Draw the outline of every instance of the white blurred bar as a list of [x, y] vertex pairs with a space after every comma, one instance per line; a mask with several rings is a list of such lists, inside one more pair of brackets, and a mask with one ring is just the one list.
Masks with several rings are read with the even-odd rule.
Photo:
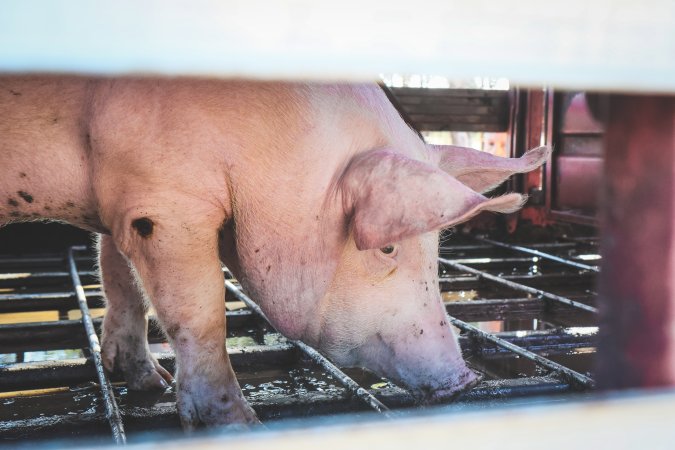
[[657, 394], [627, 395], [599, 398], [595, 400], [554, 405], [503, 408], [485, 407], [453, 414], [441, 414], [373, 423], [364, 419], [348, 421], [333, 417], [324, 419], [321, 425], [308, 428], [215, 436], [207, 436], [191, 440], [128, 446], [130, 450], [152, 449], [173, 450], [193, 449], [198, 450], [222, 449], [239, 450], [287, 450], [310, 449], [334, 450], [385, 449], [397, 450], [450, 448], [516, 450], [535, 449], [562, 450], [596, 448], [601, 449], [672, 449], [675, 434], [672, 423], [675, 412], [675, 391]]
[[44, 71], [107, 74], [135, 73], [231, 77], [336, 79], [357, 80], [375, 79], [380, 73], [421, 73], [447, 76], [456, 79], [478, 76], [509, 78], [514, 84], [608, 90], [675, 92], [675, 2], [671, 0], [616, 1], [608, 0], [536, 0], [514, 1], [477, 0], [395, 1], [360, 0], [323, 1], [315, 0], [272, 1], [250, 0], [237, 1], [217, 0], [118, 0], [111, 2], [84, 0], [4, 0], [0, 6], [0, 72]]

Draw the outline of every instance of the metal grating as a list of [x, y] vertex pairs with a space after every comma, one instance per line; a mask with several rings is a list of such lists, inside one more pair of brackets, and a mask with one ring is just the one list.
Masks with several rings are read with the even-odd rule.
[[[505, 243], [497, 240], [465, 235], [451, 237], [451, 245], [440, 247], [440, 287], [450, 322], [461, 330], [460, 344], [469, 366], [483, 375], [483, 381], [454, 401], [460, 405], [471, 402], [491, 402], [583, 392], [594, 388], [592, 373], [597, 331], [594, 284], [597, 267], [590, 265], [597, 257], [597, 240], [592, 237], [560, 237], [537, 243], [529, 242]], [[125, 432], [131, 442], [145, 431], [179, 432], [174, 393], [142, 393], [128, 391], [118, 373], [106, 374], [101, 370], [96, 333], [100, 330], [102, 301], [92, 254], [73, 247], [65, 256], [0, 257], [0, 353], [0, 443], [83, 436], [99, 443], [124, 442]], [[287, 340], [274, 331], [226, 270], [228, 349], [244, 393], [263, 422], [282, 418], [374, 411], [390, 416], [417, 408], [408, 392], [361, 369], [338, 369], [305, 344]], [[149, 339], [161, 365], [173, 372], [173, 356], [157, 326], [150, 326]], [[82, 321], [73, 311], [81, 311]]]

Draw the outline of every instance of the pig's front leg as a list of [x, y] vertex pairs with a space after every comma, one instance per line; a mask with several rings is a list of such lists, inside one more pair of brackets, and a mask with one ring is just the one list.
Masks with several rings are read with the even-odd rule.
[[136, 390], [165, 389], [173, 379], [170, 373], [160, 366], [149, 350], [147, 339], [148, 322], [147, 317], [147, 304], [127, 261], [119, 252], [110, 236], [101, 236], [99, 240], [99, 264], [103, 286], [107, 303], [107, 310], [103, 322], [102, 345], [102, 354], [105, 367], [110, 371], [117, 369], [123, 373], [129, 388]]
[[184, 428], [190, 430], [201, 424], [210, 425], [259, 423], [256, 415], [244, 398], [231, 366], [225, 345], [225, 325], [224, 280], [218, 256], [218, 219], [204, 218], [204, 213], [193, 213], [189, 218], [159, 213], [148, 213], [146, 209], [138, 209], [143, 213], [133, 214], [120, 225], [118, 246], [131, 260], [169, 338], [176, 354], [178, 397], [178, 411]]

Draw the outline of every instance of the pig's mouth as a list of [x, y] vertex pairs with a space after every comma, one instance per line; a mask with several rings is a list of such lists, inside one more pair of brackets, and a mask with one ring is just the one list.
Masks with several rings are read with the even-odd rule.
[[413, 390], [413, 394], [419, 404], [424, 405], [431, 405], [441, 403], [446, 403], [454, 400], [461, 394], [469, 390], [478, 384], [483, 377], [468, 369], [466, 369], [463, 373], [450, 384], [434, 389], [426, 386]]

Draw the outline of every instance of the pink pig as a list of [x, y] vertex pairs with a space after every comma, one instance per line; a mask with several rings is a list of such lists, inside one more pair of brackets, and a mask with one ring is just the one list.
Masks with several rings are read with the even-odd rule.
[[42, 77], [0, 77], [0, 223], [46, 218], [61, 221], [100, 233], [100, 264], [108, 304], [102, 344], [105, 367], [122, 369], [131, 389], [163, 388], [171, 378], [149, 352], [147, 341], [147, 299], [153, 305], [177, 356], [178, 410], [184, 426], [258, 422], [237, 384], [225, 347], [224, 287], [221, 261], [227, 265], [281, 333], [314, 346], [340, 366], [363, 366], [410, 389], [421, 400], [434, 401], [450, 397], [473, 384], [477, 378], [465, 365], [439, 296], [437, 254], [439, 230], [465, 221], [481, 211], [514, 212], [524, 203], [519, 193], [489, 199], [482, 195], [514, 173], [534, 170], [548, 158], [547, 148], [534, 149], [519, 159], [504, 159], [466, 148], [426, 145], [404, 122], [377, 85], [296, 84], [185, 79]]

